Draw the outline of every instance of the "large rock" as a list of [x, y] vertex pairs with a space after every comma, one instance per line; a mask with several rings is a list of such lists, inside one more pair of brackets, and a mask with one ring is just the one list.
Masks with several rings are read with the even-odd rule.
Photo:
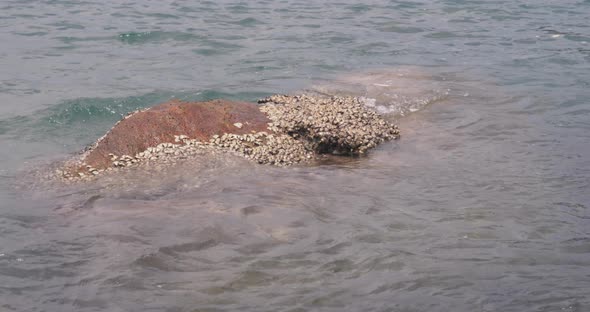
[[104, 169], [112, 167], [112, 156], [134, 155], [147, 149], [162, 143], [174, 143], [176, 135], [185, 135], [191, 138], [206, 142], [214, 135], [221, 135], [225, 133], [244, 134], [256, 132], [267, 131], [268, 117], [258, 109], [258, 105], [252, 103], [217, 100], [206, 102], [184, 102], [177, 100], [173, 100], [148, 109], [130, 114], [118, 123], [104, 136], [99, 140], [73, 164], [70, 164], [70, 171], [77, 172], [86, 171], [87, 166], [98, 169]]
[[203, 149], [229, 151], [261, 164], [286, 166], [311, 160], [322, 154], [359, 155], [383, 142], [400, 137], [398, 128], [367, 107], [361, 99], [353, 97], [333, 97], [300, 95], [296, 96], [277, 95], [259, 101], [260, 105], [251, 103], [220, 100], [191, 103], [174, 100], [145, 110], [132, 113], [116, 124], [110, 131], [79, 157], [67, 163], [64, 170], [57, 173], [66, 179], [84, 178], [123, 167], [135, 166], [144, 163], [167, 164], [201, 153]]

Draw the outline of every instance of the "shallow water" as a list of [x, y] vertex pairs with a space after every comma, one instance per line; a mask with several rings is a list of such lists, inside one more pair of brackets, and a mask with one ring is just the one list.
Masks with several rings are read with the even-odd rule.
[[[0, 5], [0, 209], [0, 311], [590, 311], [590, 121], [588, 1], [365, 1], [283, 2], [192, 1], [3, 1]], [[221, 97], [252, 101], [270, 94], [296, 92], [300, 90], [365, 96], [375, 108], [400, 125], [402, 140], [381, 145], [366, 157], [329, 159], [320, 163], [288, 168], [258, 166], [232, 156], [201, 157], [163, 172], [136, 170], [74, 186], [40, 181], [39, 175], [100, 137], [125, 113], [173, 98], [200, 100]]]

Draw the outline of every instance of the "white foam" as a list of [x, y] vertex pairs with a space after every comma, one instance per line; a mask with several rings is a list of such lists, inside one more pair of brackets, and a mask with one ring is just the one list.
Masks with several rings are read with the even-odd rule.
[[375, 107], [376, 103], [376, 99], [375, 98], [371, 98], [362, 97], [358, 98], [367, 106], [370, 107]]

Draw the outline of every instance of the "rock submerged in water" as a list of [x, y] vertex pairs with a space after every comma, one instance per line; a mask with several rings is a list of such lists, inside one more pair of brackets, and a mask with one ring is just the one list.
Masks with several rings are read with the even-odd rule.
[[354, 97], [328, 97], [304, 95], [296, 96], [276, 95], [259, 101], [259, 105], [252, 103], [217, 100], [206, 102], [185, 102], [174, 100], [141, 111], [133, 112], [120, 121], [106, 134], [80, 156], [67, 162], [62, 170], [57, 171], [58, 176], [70, 180], [92, 177], [103, 172], [148, 163], [169, 163], [199, 154], [206, 150], [230, 151], [261, 164], [269, 164], [282, 166], [305, 162], [327, 153], [342, 155], [359, 155], [385, 141], [399, 138], [398, 128], [364, 105], [362, 101]]

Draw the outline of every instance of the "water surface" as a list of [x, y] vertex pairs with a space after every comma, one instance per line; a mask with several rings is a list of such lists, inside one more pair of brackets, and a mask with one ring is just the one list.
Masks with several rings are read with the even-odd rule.
[[[590, 311], [590, 109], [589, 105], [590, 1], [525, 1], [279, 1], [6, 1], [0, 3], [0, 307], [2, 311], [545, 311]], [[381, 145], [366, 157], [337, 159], [291, 168], [262, 167], [236, 157], [201, 157], [162, 172], [138, 170], [74, 186], [41, 182], [37, 175], [96, 140], [126, 113], [174, 98], [193, 100], [227, 98], [251, 101], [272, 94], [306, 90], [353, 94], [375, 100], [375, 108], [400, 125], [403, 139]]]

